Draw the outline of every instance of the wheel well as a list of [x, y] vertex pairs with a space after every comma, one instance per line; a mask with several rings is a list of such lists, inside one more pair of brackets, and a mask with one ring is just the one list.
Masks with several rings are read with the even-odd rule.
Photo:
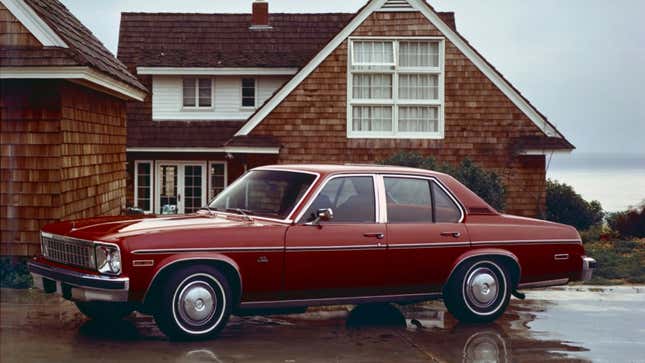
[[512, 257], [500, 254], [484, 254], [482, 255], [476, 255], [465, 258], [458, 263], [453, 269], [444, 286], [444, 287], [448, 285], [453, 277], [456, 270], [463, 264], [468, 261], [488, 259], [492, 260], [500, 264], [505, 268], [506, 268], [510, 276], [511, 281], [510, 286], [512, 291], [516, 288], [519, 282], [521, 272], [521, 268], [518, 261], [513, 258]]
[[230, 264], [224, 261], [205, 259], [192, 259], [173, 263], [165, 267], [155, 276], [153, 281], [146, 294], [142, 310], [145, 312], [153, 312], [156, 306], [163, 286], [163, 282], [174, 272], [189, 265], [194, 265], [197, 263], [215, 267], [219, 271], [225, 276], [229, 284], [235, 305], [232, 307], [235, 309], [241, 298], [242, 288], [241, 278], [237, 270]]

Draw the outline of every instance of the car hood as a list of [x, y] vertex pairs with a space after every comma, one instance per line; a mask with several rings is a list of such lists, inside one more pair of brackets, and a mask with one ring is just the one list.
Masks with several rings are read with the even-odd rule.
[[195, 214], [191, 215], [164, 217], [105, 217], [79, 220], [57, 223], [46, 226], [43, 231], [50, 233], [68, 236], [81, 239], [109, 242], [114, 242], [127, 237], [171, 231], [203, 229], [215, 229], [258, 226], [275, 223], [256, 219], [250, 221], [238, 216], [214, 214]]

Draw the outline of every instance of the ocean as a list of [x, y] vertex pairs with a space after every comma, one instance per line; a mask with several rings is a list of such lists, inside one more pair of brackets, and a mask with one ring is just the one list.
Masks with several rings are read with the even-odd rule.
[[622, 211], [645, 202], [645, 154], [606, 154], [580, 153], [575, 151], [570, 154], [554, 154], [549, 164], [549, 156], [547, 156], [547, 177], [570, 185], [588, 201], [598, 200], [605, 211], [611, 212]]

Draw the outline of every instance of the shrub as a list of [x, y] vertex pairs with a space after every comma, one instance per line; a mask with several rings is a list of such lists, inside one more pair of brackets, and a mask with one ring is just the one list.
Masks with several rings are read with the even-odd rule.
[[32, 279], [27, 267], [27, 258], [9, 257], [0, 257], [0, 287], [7, 288], [28, 288], [32, 286]]
[[642, 262], [645, 258], [645, 241], [634, 241], [616, 240], [611, 242], [595, 242], [584, 245], [586, 254], [596, 259], [598, 263], [597, 268], [594, 272], [592, 283], [598, 283], [603, 284], [621, 282], [617, 280], [624, 280], [631, 283], [645, 283], [645, 266]]
[[574, 226], [579, 230], [586, 230], [593, 226], [602, 222], [604, 215], [601, 205], [598, 201], [587, 202], [569, 185], [555, 181], [547, 180], [546, 197], [546, 218], [549, 220]]
[[452, 175], [454, 177], [496, 209], [503, 210], [505, 205], [505, 189], [500, 177], [495, 172], [483, 169], [475, 163], [466, 158], [459, 165], [439, 164], [431, 157], [424, 157], [417, 153], [413, 152], [400, 152], [380, 162], [381, 164], [402, 166], [419, 168], [437, 171]]
[[607, 218], [608, 225], [622, 237], [625, 238], [634, 237], [641, 238], [645, 238], [645, 201], [643, 201], [640, 206], [623, 212], [611, 213]]

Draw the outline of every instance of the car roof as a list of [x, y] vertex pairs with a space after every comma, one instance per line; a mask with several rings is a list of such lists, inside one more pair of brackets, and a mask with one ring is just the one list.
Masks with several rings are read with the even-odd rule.
[[312, 172], [317, 173], [322, 175], [338, 173], [391, 173], [414, 174], [430, 176], [442, 175], [444, 174], [430, 170], [407, 167], [372, 164], [311, 164], [280, 164], [278, 165], [268, 165], [256, 168], [257, 169], [279, 169], [293, 171]]

